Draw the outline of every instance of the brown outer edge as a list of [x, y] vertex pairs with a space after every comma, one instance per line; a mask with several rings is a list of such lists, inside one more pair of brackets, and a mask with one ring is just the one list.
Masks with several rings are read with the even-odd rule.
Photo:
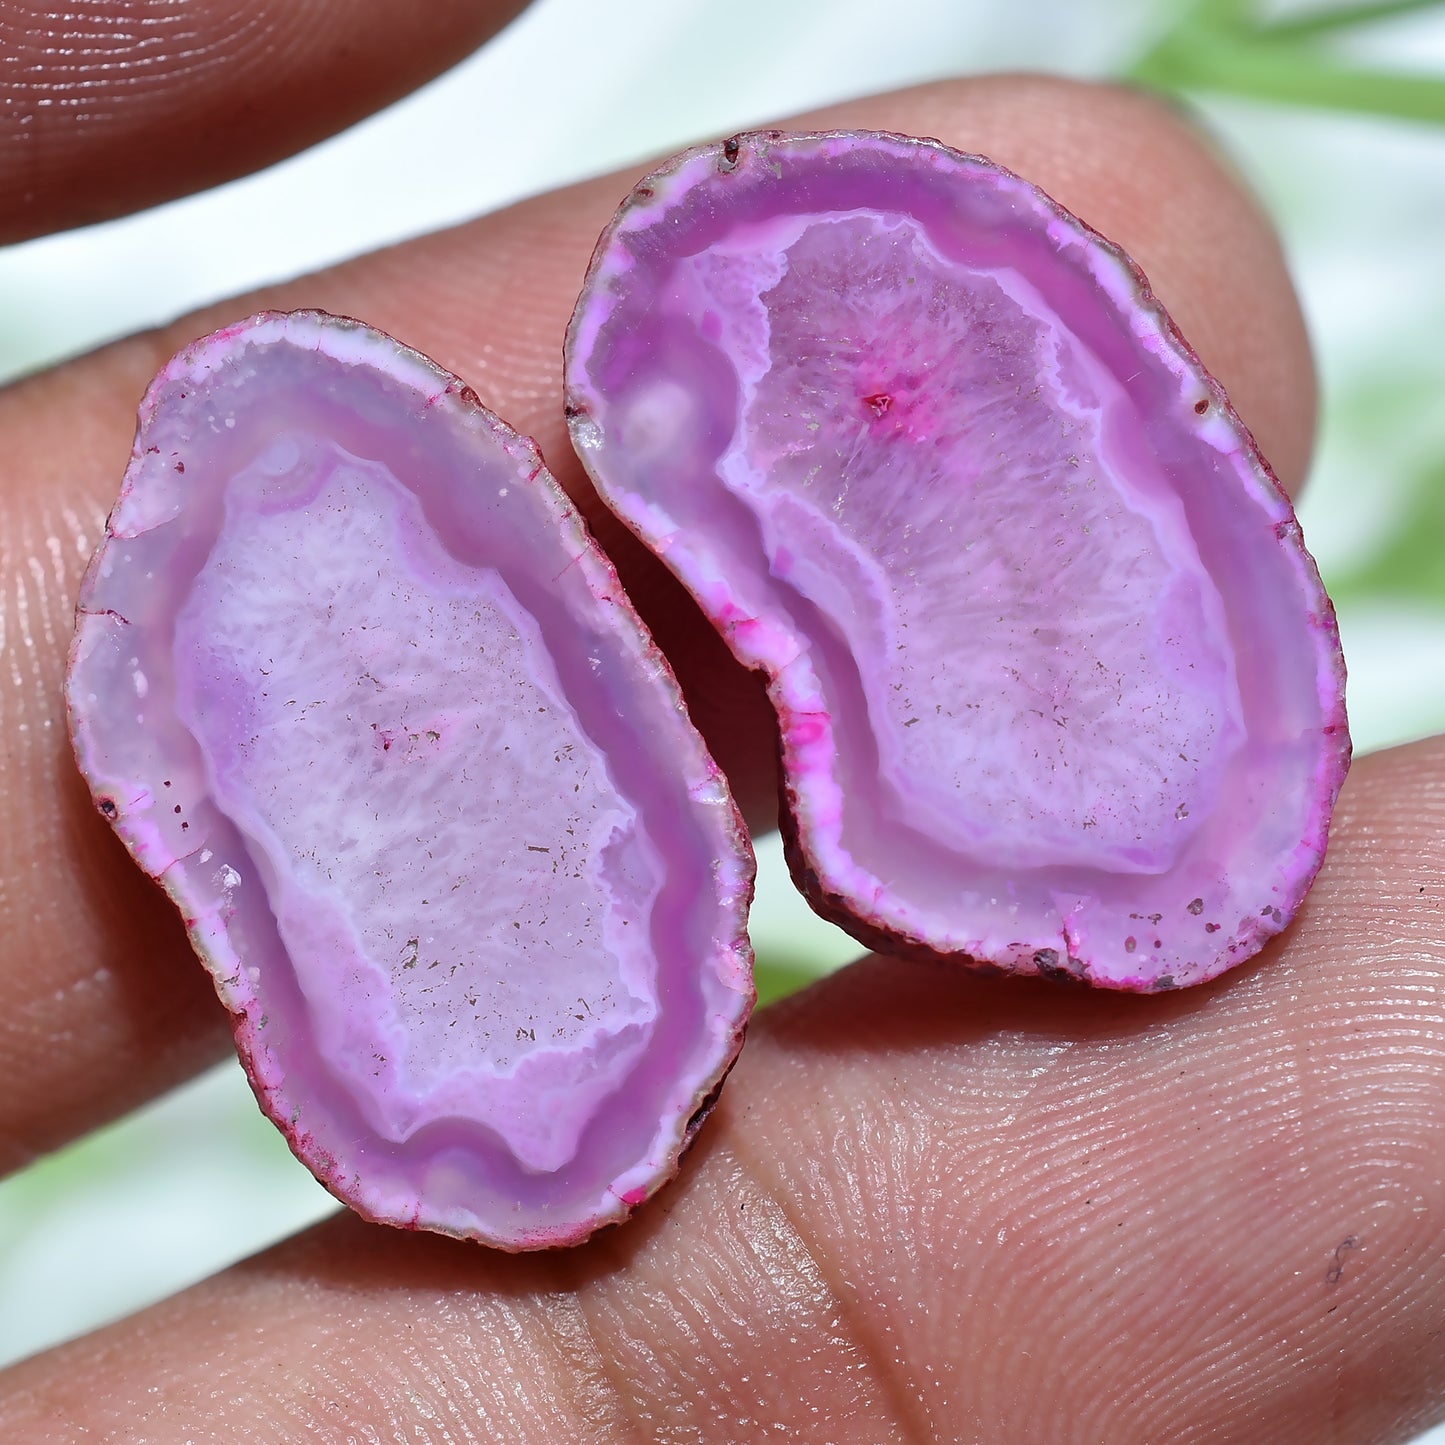
[[[1270, 936], [1288, 926], [1318, 874], [1327, 848], [1329, 823], [1353, 753], [1344, 704], [1346, 671], [1335, 612], [1312, 555], [1305, 548], [1292, 503], [1247, 424], [1155, 294], [1143, 270], [1125, 250], [1018, 173], [978, 153], [962, 151], [938, 139], [882, 130], [848, 129], [794, 131], [776, 128], [737, 133], [722, 140], [695, 145], [668, 157], [635, 184], [601, 234], [591, 256], [564, 341], [564, 388], [569, 426], [578, 413], [571, 387], [578, 323], [617, 232], [634, 209], [654, 199], [656, 191], [688, 162], [717, 154], [722, 172], [732, 170], [740, 149], [780, 142], [879, 140], [912, 147], [921, 144], [963, 164], [980, 164], [1031, 192], [1046, 210], [1120, 265], [1134, 286], [1136, 306], [1155, 320], [1164, 339], [1207, 386], [1211, 401], [1235, 432], [1264, 485], [1288, 511], [1289, 528], [1276, 528], [1278, 542], [1293, 549], [1310, 603], [1309, 626], [1317, 641], [1317, 684], [1327, 675], [1332, 684], [1320, 731], [1335, 744], [1321, 750], [1308, 835], [1301, 841], [1315, 852], [1314, 864], [1302, 872], [1278, 926], [1262, 919], [1251, 946], [1226, 959], [1224, 949], [1194, 983], [1207, 982], [1252, 956]], [[1060, 956], [1053, 962], [1040, 962], [1036, 952], [1032, 970], [1009, 967], [963, 950], [940, 950], [921, 937], [882, 927], [852, 906], [845, 896], [825, 888], [803, 839], [786, 766], [788, 709], [779, 706], [768, 686], [780, 731], [780, 828], [791, 876], [815, 912], [876, 952], [915, 959], [958, 963], [984, 974], [1036, 973], [1126, 992], [1140, 992], [1139, 988], [1092, 977], [1081, 960]], [[573, 446], [599, 495], [606, 501], [607, 489], [592, 467], [585, 448]], [[619, 518], [651, 551], [649, 540], [629, 517]], [[1141, 991], [1169, 991], [1173, 983]], [[765, 669], [757, 669], [771, 685], [772, 677]]]
[[[153, 393], [178, 364], [256, 324], [293, 318], [365, 332], [423, 364], [462, 407], [479, 415], [510, 455], [530, 469], [529, 483], [543, 493], [561, 529], [570, 529], [582, 545], [582, 566], [591, 591], [600, 603], [613, 603], [621, 626], [631, 629], [644, 659], [657, 667], [656, 682], [667, 692], [670, 706], [696, 733], [700, 757], [711, 778], [721, 783], [728, 805], [723, 824], [732, 852], [747, 863], [745, 885], [729, 903], [736, 927], [726, 946], [751, 963], [753, 956], [746, 923], [757, 876], [750, 836], [726, 779], [691, 720], [672, 666], [646, 627], [621, 584], [615, 565], [593, 536], [583, 516], [548, 469], [534, 438], [518, 432], [483, 404], [473, 388], [431, 358], [360, 319], [309, 307], [291, 311], [265, 310], [211, 332], [182, 348], [156, 373], [139, 404], [135, 438], [121, 489], [81, 580], [75, 612], [78, 624], [94, 585], [104, 550], [113, 538], [112, 519], [135, 483], [135, 469], [142, 457], [141, 430], [154, 407]], [[222, 970], [196, 936], [194, 905], [166, 877], [174, 863], [157, 874], [141, 869], [180, 912], [193, 948], [206, 968], [229, 1019], [239, 1059], [259, 1107], [286, 1140], [294, 1155], [332, 1196], [369, 1222], [410, 1230], [430, 1230], [418, 1220], [375, 1215], [346, 1186], [336, 1160], [295, 1124], [282, 1080], [270, 1080], [259, 1063], [262, 1053], [250, 1012], [227, 1003], [221, 991]], [[600, 1229], [623, 1223], [678, 1173], [742, 1048], [757, 994], [754, 981], [715, 1076], [699, 1088], [669, 1169], [654, 1176], [645, 1195], [631, 1204], [618, 1198], [617, 1215], [530, 1243], [500, 1236], [460, 1235], [508, 1253], [576, 1246]], [[67, 648], [65, 700], [67, 729], [79, 771], [98, 809], [135, 857], [120, 821], [104, 813], [108, 796], [94, 785], [83, 761], [89, 730], [76, 711], [69, 686], [79, 649], [78, 629]]]

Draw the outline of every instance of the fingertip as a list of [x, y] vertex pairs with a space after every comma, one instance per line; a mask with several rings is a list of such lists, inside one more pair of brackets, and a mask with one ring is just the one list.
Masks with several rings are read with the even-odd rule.
[[524, 8], [525, 0], [434, 0], [422, 6], [391, 6], [376, 0], [269, 0], [255, 4], [210, 0], [157, 4], [152, 0], [86, 0], [63, 9], [32, 1], [0, 7], [0, 243], [11, 243], [54, 230], [101, 221], [248, 173], [317, 142], [391, 102], [456, 63]]

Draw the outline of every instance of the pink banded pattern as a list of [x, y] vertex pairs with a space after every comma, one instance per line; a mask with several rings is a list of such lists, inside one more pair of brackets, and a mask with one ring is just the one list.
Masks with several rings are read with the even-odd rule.
[[315, 313], [265, 314], [194, 344], [163, 370], [147, 393], [126, 484], [83, 588], [68, 688], [76, 753], [99, 804], [139, 862], [174, 898], [234, 1020], [239, 1048], [263, 1106], [325, 1185], [367, 1217], [518, 1249], [570, 1243], [627, 1214], [669, 1176], [738, 1049], [754, 995], [744, 921], [752, 885], [752, 856], [724, 781], [689, 722], [669, 670], [531, 443], [508, 431], [454, 376], [362, 324]]
[[600, 243], [568, 337], [568, 410], [574, 441], [601, 494], [691, 589], [742, 661], [766, 672], [782, 729], [785, 831], [795, 876], [818, 909], [877, 947], [1145, 991], [1201, 981], [1250, 956], [1293, 915], [1318, 867], [1349, 752], [1341, 660], [1332, 611], [1289, 504], [1246, 430], [1123, 254], [1016, 175], [933, 142], [873, 133], [762, 133], [687, 152], [638, 184]]

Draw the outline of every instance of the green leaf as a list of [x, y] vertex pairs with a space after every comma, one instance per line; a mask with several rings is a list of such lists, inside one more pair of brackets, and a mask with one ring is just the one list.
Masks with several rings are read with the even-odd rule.
[[1256, 28], [1260, 33], [1272, 37], [1303, 37], [1338, 32], [1342, 30], [1367, 25], [1404, 14], [1439, 8], [1440, 0], [1361, 0], [1361, 3], [1321, 6], [1316, 9], [1259, 23]]
[[1330, 589], [1337, 602], [1345, 605], [1356, 600], [1391, 598], [1445, 608], [1445, 480], [1445, 461], [1440, 461], [1416, 474], [1395, 528], [1365, 562], [1346, 572], [1332, 576]]
[[759, 955], [755, 965], [755, 977], [757, 985], [759, 1006], [776, 1001], [803, 989], [830, 971], [804, 959], [770, 951], [767, 955]]
[[1316, 36], [1421, 7], [1420, 0], [1384, 0], [1374, 5], [1351, 5], [1271, 23], [1257, 21], [1256, 7], [1241, 0], [1203, 0], [1183, 13], [1177, 23], [1128, 69], [1131, 79], [1166, 90], [1203, 90], [1277, 102], [1431, 123], [1445, 123], [1445, 77], [1399, 72], [1344, 63], [1312, 42]]

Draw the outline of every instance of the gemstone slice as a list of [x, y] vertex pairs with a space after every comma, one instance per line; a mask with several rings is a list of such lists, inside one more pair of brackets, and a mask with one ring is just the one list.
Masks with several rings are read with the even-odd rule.
[[1289, 504], [1245, 428], [1125, 255], [1021, 178], [935, 142], [862, 132], [746, 135], [680, 155], [638, 184], [601, 240], [568, 335], [568, 413], [575, 443], [602, 496], [682, 579], [743, 662], [766, 673], [781, 729], [785, 831], [795, 878], [818, 910], [876, 947], [1142, 991], [1199, 982], [1250, 956], [1292, 916], [1322, 860], [1330, 812], [1349, 759], [1341, 659], [1333, 615]]
[[326, 1186], [368, 1218], [523, 1249], [570, 1243], [625, 1215], [668, 1178], [739, 1048], [753, 996], [745, 921], [752, 883], [752, 856], [724, 781], [688, 720], [670, 671], [539, 455], [436, 364], [358, 322], [305, 312], [261, 315], [189, 346], [160, 373], [144, 400], [131, 467], [82, 591], [67, 693], [76, 752], [96, 799], [138, 862], [173, 897], [233, 1019], [239, 1050], [263, 1107]]

